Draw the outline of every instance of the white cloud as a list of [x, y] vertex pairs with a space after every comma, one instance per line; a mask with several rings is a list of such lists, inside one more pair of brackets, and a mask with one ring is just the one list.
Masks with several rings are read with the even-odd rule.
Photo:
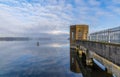
[[78, 7], [81, 6], [86, 6], [87, 5], [85, 1], [86, 0], [75, 0], [75, 2]]
[[100, 1], [94, 0], [89, 0], [89, 4], [93, 6], [99, 6], [100, 5]]
[[[9, 5], [4, 4], [0, 4], [1, 7], [0, 12], [0, 16], [1, 20], [0, 21], [2, 25], [4, 25], [4, 30], [5, 28], [8, 31], [16, 33], [21, 33], [19, 32], [23, 33], [28, 31], [26, 30], [33, 29], [39, 28], [39, 29], [38, 33], [39, 31], [43, 32], [42, 31], [48, 29], [49, 31], [49, 29], [53, 30], [54, 29], [58, 29], [60, 30], [61, 26], [63, 29], [65, 25], [68, 26], [68, 22], [69, 24], [71, 18], [70, 17], [69, 15], [65, 14], [64, 9], [61, 8], [63, 7], [58, 5], [52, 6], [54, 5], [44, 6], [44, 7], [38, 4], [36, 5], [35, 6], [29, 3], [20, 3], [22, 4], [22, 8], [20, 5], [20, 7], [18, 6], [14, 7]], [[3, 26], [1, 26], [0, 27], [1, 28], [3, 28]], [[7, 31], [6, 34], [8, 33]], [[42, 30], [41, 29], [42, 27]]]
[[52, 31], [50, 32], [52, 33], [47, 32], [45, 33], [52, 34], [58, 35], [61, 34], [70, 34], [66, 31], [62, 31], [54, 30]]
[[112, 0], [112, 3], [116, 4], [120, 4], [120, 0]]
[[[120, 14], [120, 8], [116, 6], [112, 6], [115, 5], [116, 0], [114, 0], [110, 2], [104, 1], [104, 2], [105, 6], [101, 6], [103, 1], [93, 0], [88, 0], [86, 3], [85, 0], [73, 0], [74, 4], [72, 3], [70, 3], [66, 0], [31, 0], [31, 2], [29, 2], [26, 0], [0, 0], [0, 24], [3, 26], [0, 26], [1, 32], [6, 36], [8, 35], [8, 31], [13, 36], [18, 34], [18, 37], [21, 33], [21, 37], [25, 32], [25, 34], [36, 33], [48, 32], [52, 34], [68, 34], [69, 30], [69, 25], [72, 24], [77, 24], [84, 23], [89, 25], [90, 23], [90, 28], [94, 27], [95, 26], [100, 26], [101, 20], [102, 22], [101, 18], [103, 18], [107, 20], [112, 19], [110, 18], [115, 17]], [[114, 4], [110, 5], [109, 3], [113, 2], [114, 1]], [[108, 22], [107, 24], [109, 24]], [[116, 14], [118, 15], [115, 15]]]

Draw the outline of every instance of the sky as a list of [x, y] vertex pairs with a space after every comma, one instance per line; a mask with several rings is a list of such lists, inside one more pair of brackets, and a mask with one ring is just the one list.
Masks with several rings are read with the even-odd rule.
[[120, 0], [0, 0], [0, 37], [9, 36], [34, 36], [32, 37], [39, 36], [45, 36], [44, 34], [48, 34], [46, 36], [51, 35], [64, 35], [64, 36], [69, 34], [69, 27], [70, 25], [79, 24], [85, 24], [89, 25], [89, 31], [90, 33], [98, 31], [105, 29], [111, 28], [115, 27], [120, 26]]

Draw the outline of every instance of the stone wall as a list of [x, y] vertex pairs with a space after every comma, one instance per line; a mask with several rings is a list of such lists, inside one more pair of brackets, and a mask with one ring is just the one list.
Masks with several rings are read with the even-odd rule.
[[116, 65], [120, 66], [120, 44], [114, 44], [108, 43], [98, 42], [90, 41], [82, 40], [78, 40], [77, 39], [76, 44], [80, 46], [84, 46], [86, 48], [91, 51], [93, 51], [104, 58], [114, 63], [114, 64], [118, 64]]

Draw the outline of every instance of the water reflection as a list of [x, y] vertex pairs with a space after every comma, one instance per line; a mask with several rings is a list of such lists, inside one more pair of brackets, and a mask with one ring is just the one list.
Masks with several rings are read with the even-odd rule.
[[70, 67], [71, 71], [72, 71], [76, 73], [82, 73], [84, 77], [113, 77], [112, 74], [108, 73], [106, 69], [104, 70], [99, 67], [95, 62], [92, 61], [95, 60], [91, 58], [91, 62], [89, 62], [89, 64], [85, 61], [87, 61], [87, 56], [90, 56], [88, 55], [87, 55], [83, 52], [85, 51], [79, 50], [76, 48], [72, 48], [72, 47], [71, 45], [70, 52]]
[[70, 70], [73, 72], [77, 73], [81, 73], [81, 71], [77, 60], [76, 59], [77, 54], [75, 49], [74, 48], [70, 48]]
[[70, 64], [69, 60], [70, 56], [69, 55], [69, 46], [68, 42], [45, 42], [39, 42], [39, 46], [36, 45], [36, 41], [17, 42], [13, 41], [15, 42], [0, 42], [0, 51], [0, 77], [81, 77], [81, 74], [77, 74], [70, 71], [69, 66], [70, 68], [69, 62]]

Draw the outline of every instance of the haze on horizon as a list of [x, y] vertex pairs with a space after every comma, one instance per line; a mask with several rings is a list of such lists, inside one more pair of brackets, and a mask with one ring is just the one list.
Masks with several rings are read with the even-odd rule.
[[42, 36], [50, 36], [50, 37], [55, 35], [56, 37], [60, 35], [62, 38], [62, 36], [64, 37], [69, 35], [69, 26], [73, 24], [88, 24], [90, 28], [90, 32], [94, 32], [96, 31], [114, 27], [120, 26], [119, 20], [120, 18], [120, 1], [118, 0], [76, 0], [0, 0], [0, 37], [9, 36], [31, 36], [35, 37]]

